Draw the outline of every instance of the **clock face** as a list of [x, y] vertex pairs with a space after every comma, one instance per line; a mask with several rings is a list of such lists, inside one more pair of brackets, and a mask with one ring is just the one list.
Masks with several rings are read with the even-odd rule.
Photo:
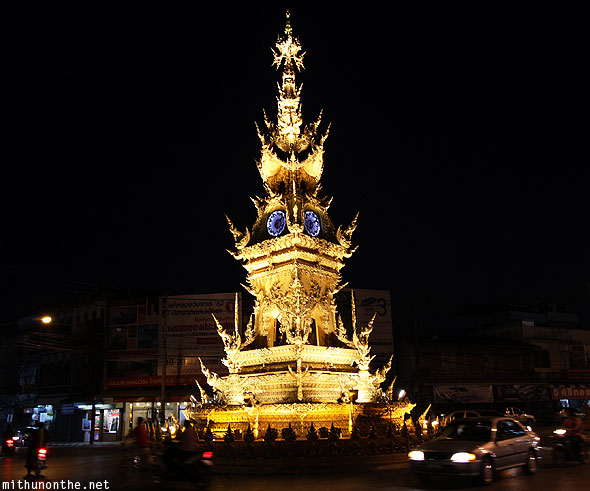
[[305, 231], [311, 236], [315, 237], [319, 234], [321, 227], [319, 216], [315, 212], [311, 211], [305, 211], [304, 223]]
[[282, 234], [285, 228], [286, 224], [286, 219], [285, 212], [281, 210], [276, 210], [270, 214], [267, 220], [267, 228], [268, 232], [271, 236], [276, 237]]

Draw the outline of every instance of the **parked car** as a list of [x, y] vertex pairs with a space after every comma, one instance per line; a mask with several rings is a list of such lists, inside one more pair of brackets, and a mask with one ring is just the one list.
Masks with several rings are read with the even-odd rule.
[[505, 413], [510, 417], [516, 420], [525, 425], [531, 426], [536, 423], [535, 416], [526, 413], [519, 408], [515, 407], [507, 407]]
[[447, 415], [443, 416], [441, 423], [442, 427], [443, 427], [456, 420], [461, 419], [473, 417], [484, 417], [482, 416], [492, 417], [496, 416], [500, 417], [504, 417], [505, 415], [497, 411], [488, 409], [471, 409], [467, 410], [460, 410], [452, 412]]
[[411, 467], [416, 476], [424, 480], [435, 475], [460, 476], [476, 476], [485, 484], [492, 482], [496, 471], [517, 466], [524, 466], [526, 473], [533, 474], [537, 468], [537, 448], [540, 438], [533, 432], [528, 430], [515, 420], [505, 417], [479, 417], [456, 420], [450, 423], [442, 430], [440, 436], [417, 447], [408, 454]]

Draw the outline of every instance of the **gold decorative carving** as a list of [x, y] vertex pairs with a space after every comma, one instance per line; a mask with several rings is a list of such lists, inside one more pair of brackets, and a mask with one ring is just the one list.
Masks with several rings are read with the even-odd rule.
[[[286, 26], [273, 51], [273, 66], [282, 71], [277, 100], [277, 121], [272, 123], [264, 112], [264, 126], [256, 128], [261, 142], [261, 158], [256, 162], [267, 196], [251, 198], [257, 211], [256, 222], [242, 233], [226, 216], [235, 244], [234, 257], [242, 262], [247, 272], [246, 290], [255, 298], [254, 311], [242, 336], [236, 295], [234, 328], [228, 331], [214, 318], [226, 354], [222, 362], [229, 369], [229, 375], [221, 377], [207, 369], [201, 360], [201, 369], [215, 396], [210, 399], [201, 387], [201, 406], [191, 416], [208, 423], [215, 421], [215, 431], [225, 431], [230, 422], [233, 429], [250, 424], [256, 433], [270, 423], [275, 427], [295, 422], [302, 428], [304, 424], [329, 425], [333, 422], [350, 431], [355, 415], [368, 411], [391, 419], [402, 418], [414, 405], [396, 402], [382, 407], [375, 403], [384, 399], [381, 387], [391, 367], [392, 360], [371, 374], [370, 365], [373, 359], [369, 342], [375, 317], [365, 326], [358, 327], [353, 293], [350, 339], [336, 306], [335, 295], [343, 288], [340, 273], [345, 261], [356, 249], [352, 244], [352, 237], [357, 225], [358, 213], [347, 228], [333, 227], [327, 212], [333, 198], [319, 196], [324, 163], [324, 143], [330, 129], [320, 132], [321, 116], [309, 124], [303, 124], [301, 104], [301, 85], [296, 84], [296, 74], [304, 69], [302, 45], [293, 34], [288, 13]], [[284, 212], [286, 224], [281, 236], [273, 236], [267, 229], [267, 218], [278, 209]], [[306, 227], [306, 211], [313, 211], [320, 228], [314, 236]]]

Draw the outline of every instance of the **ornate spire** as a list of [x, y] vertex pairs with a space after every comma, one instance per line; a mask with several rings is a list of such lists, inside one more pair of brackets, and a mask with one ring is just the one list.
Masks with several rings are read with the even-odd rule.
[[262, 156], [258, 166], [262, 178], [271, 193], [291, 191], [293, 181], [303, 185], [307, 192], [312, 193], [320, 180], [323, 169], [323, 144], [327, 134], [318, 137], [317, 129], [321, 120], [321, 116], [313, 123], [303, 126], [301, 110], [301, 85], [296, 85], [296, 73], [304, 70], [303, 59], [304, 55], [298, 38], [293, 36], [289, 11], [287, 11], [285, 28], [283, 36], [279, 36], [275, 46], [272, 50], [274, 58], [272, 65], [278, 69], [282, 68], [282, 74], [277, 101], [277, 123], [272, 123], [265, 117], [266, 132], [258, 131], [262, 144]]
[[279, 87], [277, 129], [280, 136], [281, 149], [286, 152], [292, 152], [296, 138], [300, 135], [302, 122], [301, 115], [300, 98], [301, 86], [297, 87], [295, 80], [296, 71], [303, 70], [303, 57], [305, 53], [301, 53], [301, 46], [297, 38], [293, 38], [288, 10], [284, 37], [277, 39], [276, 50], [273, 49], [274, 59], [273, 64], [278, 70], [283, 63], [282, 85]]

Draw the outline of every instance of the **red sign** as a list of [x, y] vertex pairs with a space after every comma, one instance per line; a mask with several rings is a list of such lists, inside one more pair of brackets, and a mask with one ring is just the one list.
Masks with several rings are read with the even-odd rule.
[[[162, 382], [162, 376], [131, 376], [129, 377], [117, 377], [109, 378], [107, 385], [110, 388], [148, 387], [149, 386], [161, 386]], [[192, 375], [175, 375], [166, 376], [166, 386], [190, 385], [196, 387], [195, 379], [199, 379], [199, 383], [204, 384], [205, 380], [203, 375], [196, 376]]]
[[557, 386], [550, 388], [551, 395], [553, 399], [570, 399], [585, 400], [590, 399], [590, 386]]

